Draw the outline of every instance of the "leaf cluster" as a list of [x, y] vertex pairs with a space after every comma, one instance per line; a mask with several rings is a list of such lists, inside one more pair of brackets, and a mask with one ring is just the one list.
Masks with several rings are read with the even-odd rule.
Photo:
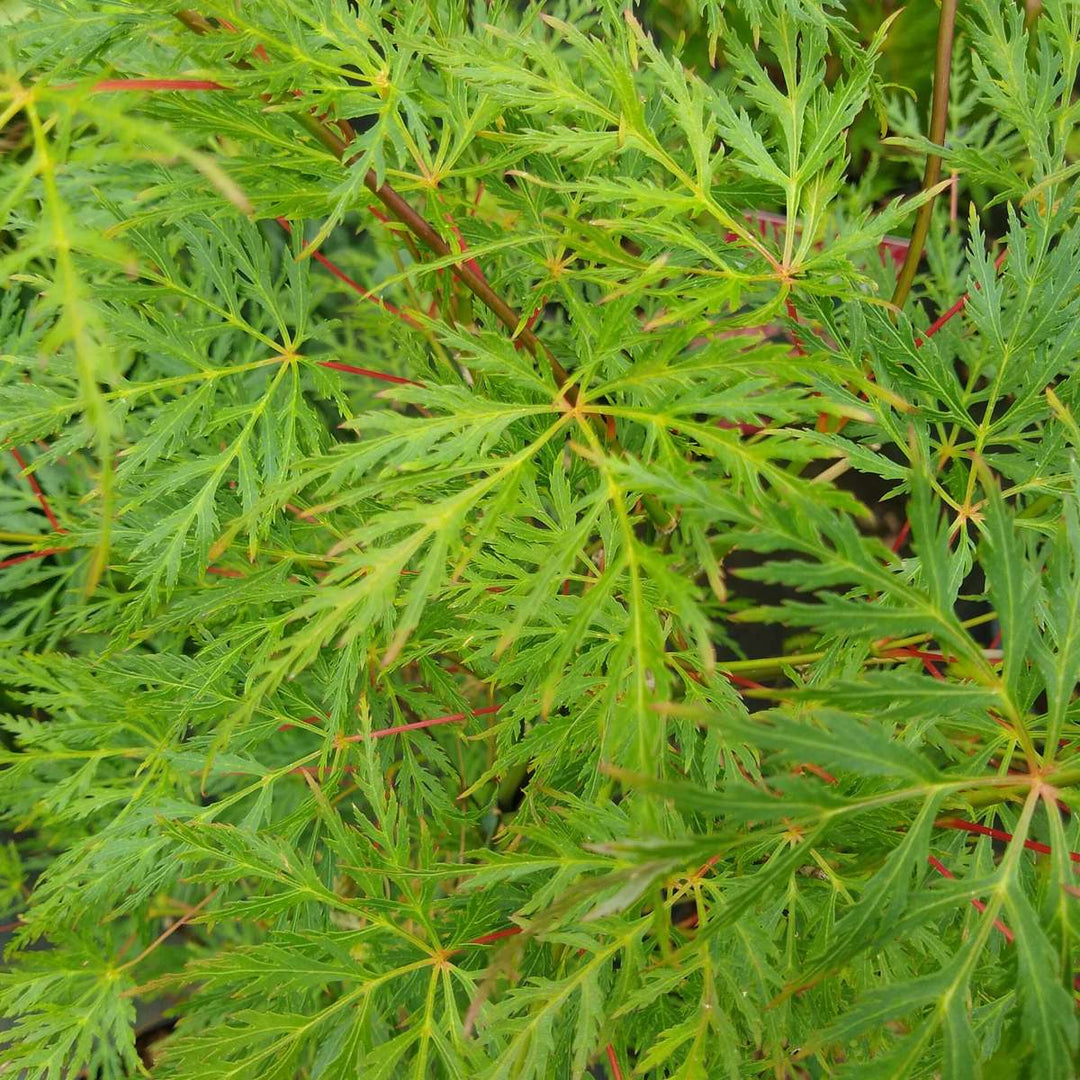
[[[889, 82], [926, 43], [927, 18], [817, 0], [618, 4], [208, 0], [196, 12], [165, 4], [34, 0], [0, 7], [0, 470], [0, 906], [11, 936], [0, 981], [0, 1070], [31, 1078], [278, 1080], [586, 1077], [1073, 1077], [1079, 1044], [1074, 992], [1080, 648], [1080, 382], [1080, 236], [1076, 130], [1080, 3], [960, 5], [947, 146], [924, 138], [928, 73], [910, 70], [914, 102]], [[936, 198], [926, 258], [904, 310], [887, 303], [915, 212]], [[912, 190], [912, 161], [941, 153], [952, 191]]]

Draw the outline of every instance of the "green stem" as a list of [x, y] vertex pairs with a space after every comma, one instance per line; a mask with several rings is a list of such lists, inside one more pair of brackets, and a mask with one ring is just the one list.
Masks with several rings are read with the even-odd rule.
[[[957, 0], [942, 0], [939, 20], [929, 140], [937, 146], [944, 145], [947, 127], [950, 77]], [[909, 293], [927, 239], [935, 198], [930, 198], [919, 209], [906, 256], [898, 278], [892, 300], [893, 305], [898, 309], [902, 307]], [[927, 154], [923, 185], [924, 192], [932, 188], [939, 182], [941, 169], [941, 155], [932, 151]]]

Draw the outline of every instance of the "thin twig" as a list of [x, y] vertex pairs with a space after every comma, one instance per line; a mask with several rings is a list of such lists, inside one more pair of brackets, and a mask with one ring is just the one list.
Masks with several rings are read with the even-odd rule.
[[[369, 733], [360, 733], [344, 737], [338, 741], [343, 744], [379, 739], [408, 732], [465, 721], [471, 718], [496, 713], [500, 710], [500, 705], [492, 705], [468, 712], [460, 712], [421, 720], [376, 730]], [[336, 771], [353, 772], [357, 766], [346, 765], [337, 770], [324, 767], [300, 766], [290, 771], [295, 775], [320, 777]], [[318, 717], [307, 717], [306, 721], [317, 721]]]
[[[950, 76], [957, 0], [941, 0], [937, 44], [929, 140], [937, 146], [943, 146], [947, 130]], [[928, 235], [935, 198], [931, 197], [919, 209], [913, 230], [910, 244], [898, 278], [892, 300], [893, 305], [898, 309], [902, 307], [909, 293]], [[939, 181], [941, 169], [941, 155], [934, 150], [927, 153], [923, 184], [923, 191], [931, 190]]]
[[217, 894], [220, 887], [214, 889], [209, 893], [196, 905], [183, 915], [168, 926], [156, 939], [134, 958], [118, 969], [122, 971], [135, 966], [156, 949], [173, 934], [196, 917], [199, 913]]
[[317, 361], [319, 366], [334, 370], [362, 376], [390, 383], [419, 386], [424, 385], [414, 380], [374, 369], [370, 369], [335, 361]]
[[517, 926], [512, 926], [499, 930], [490, 932], [469, 940], [468, 944], [483, 945], [490, 944], [522, 933], [521, 927]]
[[[359, 295], [364, 299], [369, 301], [415, 328], [419, 327], [417, 321], [401, 310], [365, 288], [346, 274], [334, 263], [319, 251], [314, 251], [311, 256], [333, 276]], [[289, 221], [281, 216], [275, 219], [283, 230], [291, 236], [292, 227]], [[399, 380], [406, 383], [412, 380]]]
[[[932, 868], [943, 877], [955, 881], [955, 875], [936, 858], [928, 854], [927, 859]], [[1014, 935], [1007, 925], [999, 918], [994, 918], [994, 925], [1010, 944], [1014, 942]], [[970, 901], [971, 905], [981, 914], [985, 911], [986, 907], [985, 903], [974, 897]]]
[[[91, 91], [97, 93], [110, 92], [165, 91], [187, 92], [192, 91], [222, 91], [229, 88], [212, 80], [156, 78], [122, 78], [98, 81], [91, 86]], [[79, 85], [76, 83], [57, 84], [56, 89], [70, 89]]]
[[342, 742], [356, 742], [380, 738], [413, 730], [422, 729], [443, 724], [460, 722], [474, 717], [492, 714], [499, 711], [500, 705], [484, 706], [470, 712], [460, 712], [404, 724], [373, 731], [369, 734], [361, 733], [345, 737]]
[[18, 448], [13, 446], [10, 451], [37, 500], [55, 532], [62, 533], [66, 531], [60, 524], [34, 474], [28, 471], [28, 467]]
[[[450, 270], [515, 336], [515, 340], [540, 359], [547, 359], [557, 384], [562, 388], [568, 378], [568, 373], [512, 307], [497, 294], [485, 278], [475, 272], [469, 264], [473, 261], [463, 256], [460, 262], [451, 263]], [[363, 178], [365, 186], [399, 222], [405, 225], [422, 244], [440, 258], [452, 258], [460, 253], [454, 251], [427, 219], [420, 214], [387, 182], [380, 184], [374, 170], [369, 169]], [[302, 113], [294, 118], [342, 163], [348, 164], [348, 144], [319, 118], [309, 113]], [[572, 402], [573, 394], [571, 390], [568, 394]]]
[[606, 1051], [611, 1071], [612, 1080], [623, 1080], [623, 1075], [619, 1065], [618, 1059], [615, 1051], [613, 1045], [609, 1043], [606, 1047]]
[[[450, 269], [499, 320], [537, 358], [547, 358], [560, 389], [569, 375], [559, 362], [524, 323], [518, 313], [495, 292], [485, 278], [472, 269], [467, 259], [451, 264]], [[363, 178], [364, 185], [398, 221], [405, 225], [416, 238], [440, 258], [449, 258], [456, 254], [431, 224], [421, 215], [387, 182], [380, 183], [374, 169], [368, 169]], [[348, 143], [320, 118], [307, 111], [293, 117], [341, 162], [349, 165]], [[214, 28], [203, 16], [189, 9], [178, 12], [176, 16], [187, 28], [200, 35], [208, 34]], [[246, 61], [239, 61], [236, 66], [246, 66]]]
[[[1004, 842], [1012, 842], [1013, 834], [981, 824], [956, 818], [946, 818], [935, 821], [935, 826], [958, 830], [977, 835], [986, 836]], [[1050, 846], [1034, 840], [1025, 839], [1023, 843], [1024, 848], [1043, 854], [1051, 854], [1052, 850]], [[1080, 853], [1070, 851], [1066, 853], [1070, 861], [1080, 863]]]
[[0, 561], [0, 569], [1, 569], [24, 562], [42, 558], [70, 550], [62, 546], [53, 548], [46, 548], [16, 556]]
[[[924, 341], [939, 332], [947, 323], [964, 309], [970, 298], [970, 293], [966, 292], [928, 327], [924, 335], [915, 337], [915, 348], [921, 347]], [[994, 264], [995, 271], [999, 272], [1007, 257], [1008, 249], [1004, 248], [996, 258]], [[979, 289], [980, 285], [977, 281], [974, 288]]]

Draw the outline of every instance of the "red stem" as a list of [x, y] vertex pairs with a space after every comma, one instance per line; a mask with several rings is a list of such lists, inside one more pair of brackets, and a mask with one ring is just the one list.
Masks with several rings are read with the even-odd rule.
[[[937, 859], [932, 855], [927, 858], [931, 866], [940, 874], [949, 879], [955, 879], [955, 875], [950, 871]], [[1014, 942], [1014, 934], [1000, 919], [994, 918], [994, 925], [1005, 937], [1010, 944]], [[985, 911], [985, 904], [977, 898], [972, 898], [970, 902], [981, 914]]]
[[[1013, 834], [981, 824], [954, 818], [940, 819], [935, 823], [939, 827], [950, 828], [974, 834], [986, 836], [1006, 842], [1012, 842]], [[1024, 840], [1023, 847], [1044, 854], [1051, 854], [1052, 850], [1050, 846], [1031, 840]], [[1069, 859], [1074, 862], [1080, 863], [1080, 854], [1073, 852], [1068, 852]]]
[[376, 370], [364, 368], [335, 361], [318, 361], [319, 366], [331, 369], [367, 377], [396, 384], [402, 384], [422, 386], [423, 384], [407, 378]]
[[[935, 149], [927, 153], [922, 190], [926, 193], [935, 187], [940, 176], [941, 157], [936, 148], [944, 145], [947, 131], [951, 66], [957, 5], [957, 0], [941, 0], [939, 16], [932, 98], [931, 118], [928, 136]], [[930, 225], [935, 197], [931, 196], [918, 210], [912, 231], [910, 245], [899, 273], [892, 301], [895, 308], [902, 308], [911, 288], [923, 251]]]
[[734, 686], [750, 689], [767, 689], [762, 683], [726, 671], [722, 673]]
[[612, 1080], [623, 1080], [623, 1075], [621, 1071], [615, 1051], [611, 1043], [606, 1045], [606, 1051], [612, 1075]]
[[27, 553], [4, 560], [0, 562], [0, 569], [27, 561], [43, 558], [53, 554], [65, 552], [70, 549], [62, 547], [54, 547]]
[[[364, 299], [374, 303], [389, 313], [404, 321], [414, 328], [418, 328], [419, 324], [416, 320], [380, 297], [365, 289], [357, 282], [346, 274], [334, 263], [316, 250], [312, 257], [317, 261], [335, 277]], [[279, 217], [275, 220], [285, 231], [291, 235], [292, 231], [291, 225], [284, 217]]]
[[[229, 88], [212, 80], [152, 78], [125, 78], [119, 79], [102, 80], [92, 85], [91, 92], [143, 91], [223, 91]], [[78, 85], [77, 83], [59, 84], [55, 89], [70, 89]]]
[[906, 519], [903, 525], [892, 545], [891, 548], [894, 553], [898, 553], [903, 546], [910, 532], [910, 521]]
[[838, 783], [837, 778], [819, 765], [809, 762], [804, 762], [798, 766], [793, 771], [798, 774], [807, 771], [811, 773], [830, 785], [834, 785]]
[[[935, 335], [945, 325], [965, 308], [970, 296], [970, 292], [965, 292], [955, 303], [933, 322], [922, 337], [915, 337], [915, 348], [921, 347], [924, 341]], [[1007, 247], [997, 257], [994, 263], [995, 271], [999, 271], [1007, 256]], [[977, 282], [975, 288], [979, 288]]]
[[[797, 332], [792, 332], [791, 337], [794, 348], [793, 352], [796, 357], [806, 356], [806, 352]], [[796, 309], [790, 297], [785, 299], [785, 305], [788, 316], [795, 322], [798, 323], [798, 317]]]
[[[369, 736], [361, 733], [340, 739], [341, 744], [363, 741], [368, 738], [377, 739], [412, 731], [463, 721], [473, 717], [492, 714], [499, 710], [499, 704], [485, 707], [469, 712], [460, 712], [372, 731]], [[302, 766], [291, 770], [292, 774], [320, 776], [331, 770], [320, 767]], [[356, 767], [348, 765], [342, 767], [341, 771], [350, 772]], [[307, 717], [309, 722], [319, 722], [319, 717]], [[283, 730], [294, 725], [281, 725], [278, 730]]]
[[27, 471], [28, 467], [17, 447], [11, 447], [11, 452], [28, 484], [36, 497], [42, 509], [56, 533], [62, 533], [67, 532], [60, 524], [40, 486], [35, 475]]
[[[464, 254], [468, 249], [460, 230], [453, 217], [449, 212], [445, 212], [444, 216], [458, 242], [460, 252]], [[475, 259], [469, 258], [463, 261], [480, 279], [486, 281], [486, 279], [481, 268]]]
[[522, 932], [521, 928], [517, 926], [512, 926], [500, 930], [487, 933], [473, 939], [470, 939], [469, 944], [485, 945], [517, 935]]
[[492, 714], [499, 710], [499, 704], [485, 707], [469, 712], [460, 712], [395, 726], [371, 732], [369, 737], [362, 733], [347, 737], [341, 741], [348, 742], [364, 741], [368, 737], [373, 739], [385, 737], [413, 730], [417, 730], [450, 723], [459, 722], [473, 717]]

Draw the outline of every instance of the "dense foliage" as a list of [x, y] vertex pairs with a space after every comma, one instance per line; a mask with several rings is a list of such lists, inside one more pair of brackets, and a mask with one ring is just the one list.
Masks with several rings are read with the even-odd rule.
[[15, 1077], [257, 1080], [382, 1078], [1073, 1077], [1075, 1068], [1080, 632], [1078, 104], [1080, 2], [963, 0], [883, 16], [881, 4], [800, 0], [516, 4], [397, 0], [212, 0], [197, 11], [117, 0], [11, 0], [0, 6], [0, 471], [1, 904], [12, 935], [0, 984], [0, 1058]]

